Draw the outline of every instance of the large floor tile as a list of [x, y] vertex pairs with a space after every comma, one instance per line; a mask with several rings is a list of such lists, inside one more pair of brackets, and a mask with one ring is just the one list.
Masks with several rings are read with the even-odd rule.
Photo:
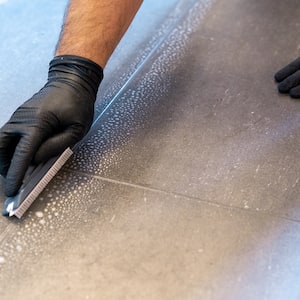
[[297, 277], [300, 262], [296, 249], [300, 241], [299, 224], [261, 214], [221, 207], [170, 194], [113, 182], [100, 180], [79, 174], [61, 172], [35, 204], [31, 213], [21, 222], [11, 222], [8, 235], [2, 239], [0, 251], [0, 283], [1, 299], [34, 299], [181, 299], [296, 299], [299, 292]]
[[[208, 201], [258, 211], [262, 210], [285, 217], [299, 220], [299, 203], [297, 195], [299, 191], [298, 161], [299, 153], [299, 103], [284, 96], [278, 95], [273, 76], [278, 67], [277, 57], [289, 56], [287, 51], [278, 53], [278, 49], [283, 49], [283, 41], [294, 43], [290, 36], [279, 30], [277, 38], [279, 42], [276, 51], [270, 52], [266, 45], [270, 44], [271, 28], [276, 27], [277, 17], [282, 10], [281, 4], [277, 6], [278, 11], [273, 7], [275, 17], [263, 22], [274, 26], [256, 25], [262, 22], [256, 10], [263, 9], [259, 4], [252, 3], [244, 22], [241, 15], [238, 29], [233, 29], [231, 33], [225, 30], [223, 37], [220, 30], [237, 20], [233, 16], [245, 13], [244, 1], [240, 1], [238, 6], [234, 0], [231, 6], [227, 3], [228, 12], [224, 9], [222, 1], [216, 1], [202, 24], [200, 21], [204, 7], [196, 5], [191, 11], [193, 18], [182, 20], [163, 43], [117, 96], [113, 104], [99, 120], [69, 166], [71, 168], [113, 179], [186, 195]], [[256, 24], [255, 30], [246, 31], [250, 24]], [[250, 37], [245, 46], [246, 35]]]
[[[209, 299], [213, 300], [238, 299], [278, 300], [299, 298], [299, 272], [300, 262], [298, 253], [300, 208], [299, 200], [299, 103], [277, 93], [273, 77], [275, 71], [298, 55], [299, 7], [296, 0], [276, 1], [217, 0], [213, 1], [174, 0], [163, 2], [145, 1], [136, 19], [108, 64], [105, 77], [99, 92], [95, 125], [89, 134], [80, 144], [74, 156], [39, 197], [22, 220], [0, 218], [0, 299], [31, 299]], [[65, 4], [63, 0], [54, 5], [40, 1], [10, 0], [0, 4], [1, 38], [7, 42], [0, 44], [1, 61], [0, 68], [0, 97], [6, 99], [0, 114], [1, 121], [43, 81], [56, 39]], [[21, 21], [41, 11], [39, 18]], [[19, 37], [12, 25], [18, 21], [17, 32], [24, 30]], [[3, 187], [0, 181], [0, 197], [4, 200]], [[31, 76], [24, 72], [27, 66], [30, 72]], [[22, 60], [25, 52], [29, 61]]]

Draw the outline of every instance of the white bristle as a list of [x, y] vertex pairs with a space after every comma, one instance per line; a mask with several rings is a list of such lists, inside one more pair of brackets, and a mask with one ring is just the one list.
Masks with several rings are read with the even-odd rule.
[[48, 171], [39, 182], [32, 190], [17, 209], [13, 211], [13, 215], [14, 215], [19, 218], [23, 217], [22, 216], [27, 210], [34, 201], [44, 189], [47, 185], [62, 167], [67, 161], [73, 153], [73, 151], [69, 148], [67, 148], [55, 162]]

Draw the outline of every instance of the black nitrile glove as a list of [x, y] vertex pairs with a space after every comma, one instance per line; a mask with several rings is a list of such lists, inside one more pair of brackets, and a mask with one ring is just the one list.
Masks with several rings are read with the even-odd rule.
[[5, 195], [10, 196], [15, 195], [19, 189], [28, 166], [32, 163], [38, 164], [62, 153], [67, 147], [75, 145], [88, 131], [93, 121], [94, 109], [94, 105], [98, 88], [100, 83], [103, 78], [103, 69], [95, 63], [87, 59], [75, 56], [68, 55], [66, 56], [57, 56], [51, 61], [49, 67], [48, 80], [44, 87], [30, 99], [20, 106], [13, 114], [10, 119], [0, 130], [0, 174], [6, 177], [5, 188]]
[[275, 74], [275, 80], [279, 83], [278, 86], [278, 91], [281, 93], [289, 93], [291, 97], [296, 98], [300, 98], [300, 57], [295, 60], [280, 70]]

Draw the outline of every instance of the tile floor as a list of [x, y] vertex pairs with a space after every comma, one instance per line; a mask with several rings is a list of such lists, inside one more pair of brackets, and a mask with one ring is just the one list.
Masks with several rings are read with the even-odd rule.
[[[295, 300], [300, 298], [300, 257], [298, 253], [300, 242], [299, 164], [300, 116], [299, 102], [278, 94], [273, 79], [273, 73], [299, 55], [300, 6], [297, 0], [214, 0], [183, 0], [155, 1], [145, 0], [134, 22], [109, 62], [98, 97], [95, 124], [73, 157], [39, 197], [22, 220], [0, 218], [0, 299], [104, 299], [215, 300], [220, 299]], [[0, 2], [0, 61], [0, 96], [3, 104], [0, 119], [3, 124], [13, 110], [40, 87], [45, 79], [48, 64], [58, 35], [66, 1], [10, 0]], [[4, 202], [3, 187], [0, 186], [1, 198]]]

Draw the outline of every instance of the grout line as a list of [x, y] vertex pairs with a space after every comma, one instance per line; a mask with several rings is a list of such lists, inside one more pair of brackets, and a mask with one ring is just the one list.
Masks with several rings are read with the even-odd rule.
[[[166, 29], [164, 33], [153, 46], [153, 47], [143, 60], [138, 64], [136, 69], [129, 77], [126, 81], [113, 97], [110, 101], [104, 108], [100, 114], [94, 121], [91, 127], [93, 127], [102, 117], [105, 113], [110, 107], [119, 97], [135, 77], [142, 69], [144, 65], [148, 62], [159, 48], [167, 39], [177, 26], [182, 20], [193, 6], [197, 4], [197, 0], [188, 1], [190, 2], [186, 7], [184, 4], [185, 0], [181, 0], [178, 5], [177, 3], [176, 9], [180, 12], [176, 16], [172, 16], [174, 20]], [[10, 233], [13, 224], [9, 224], [0, 235], [0, 245], [8, 234]], [[179, 6], [183, 6], [186, 8], [182, 11]]]
[[[92, 125], [92, 127], [100, 120], [105, 113], [115, 101], [122, 93], [135, 77], [142, 69], [142, 68], [159, 48], [167, 39], [175, 28], [181, 22], [184, 17], [188, 12], [197, 2], [197, 1], [193, 0], [184, 10], [177, 18], [166, 30], [164, 34], [162, 36], [156, 43], [151, 50], [147, 55], [138, 65], [136, 69], [129, 77], [120, 89], [113, 97], [108, 104], [107, 104], [99, 115], [94, 121]], [[180, 5], [181, 3], [177, 4]]]
[[159, 189], [154, 187], [150, 187], [138, 184], [118, 180], [87, 173], [81, 171], [75, 170], [69, 168], [65, 168], [65, 170], [70, 171], [79, 175], [85, 176], [106, 182], [129, 187], [136, 189], [152, 192], [169, 195], [171, 196], [184, 198], [184, 199], [193, 201], [202, 202], [201, 203], [213, 206], [220, 207], [228, 209], [237, 210], [254, 214], [266, 215], [272, 217], [295, 223], [300, 223], [300, 220], [295, 219], [282, 216], [275, 214], [269, 213], [266, 211], [260, 210], [258, 211], [250, 208], [248, 209], [236, 206], [232, 206], [222, 203], [214, 202], [207, 200], [202, 199], [198, 197], [183, 194], [175, 192]]

